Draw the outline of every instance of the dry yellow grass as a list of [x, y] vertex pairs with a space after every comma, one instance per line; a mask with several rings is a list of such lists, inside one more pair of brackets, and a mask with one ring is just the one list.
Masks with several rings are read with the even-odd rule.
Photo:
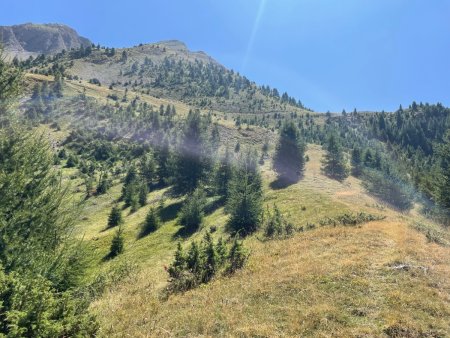
[[[418, 215], [404, 215], [384, 207], [361, 190], [358, 180], [351, 178], [342, 184], [328, 179], [320, 174], [320, 160], [322, 152], [318, 146], [309, 146], [309, 160], [303, 181], [284, 189], [272, 190], [267, 186], [267, 203], [275, 202], [298, 225], [317, 221], [326, 216], [332, 216], [347, 211], [363, 211], [386, 215], [386, 220], [370, 222], [359, 227], [323, 227], [297, 234], [291, 239], [260, 242], [255, 236], [246, 240], [246, 246], [252, 250], [247, 267], [232, 277], [218, 278], [209, 284], [183, 294], [171, 296], [167, 301], [160, 300], [159, 295], [166, 278], [163, 266], [171, 260], [173, 244], [150, 258], [140, 255], [141, 270], [107, 292], [91, 308], [97, 314], [101, 323], [101, 335], [107, 337], [235, 336], [248, 337], [300, 336], [323, 337], [375, 337], [393, 335], [396, 331], [399, 336], [450, 336], [450, 249], [427, 241], [424, 235], [408, 226]], [[226, 218], [221, 209], [207, 218], [207, 224], [223, 224]], [[263, 176], [267, 185], [275, 178], [266, 163]], [[131, 254], [125, 260], [131, 263], [135, 256]], [[149, 238], [149, 243], [158, 244]]]

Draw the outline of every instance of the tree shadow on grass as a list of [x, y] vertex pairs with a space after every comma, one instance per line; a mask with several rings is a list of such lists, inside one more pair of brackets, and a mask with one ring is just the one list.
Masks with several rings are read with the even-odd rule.
[[173, 235], [173, 239], [176, 240], [181, 238], [184, 239], [188, 238], [193, 235], [193, 234], [199, 230], [199, 228], [191, 228], [183, 226], [184, 227], [179, 228], [175, 234]]
[[110, 254], [112, 253], [110, 253], [106, 254], [102, 259], [102, 262], [106, 262], [111, 260], [115, 258], [117, 256]]
[[283, 178], [277, 178], [276, 180], [272, 181], [269, 185], [272, 190], [279, 190], [284, 189], [298, 182], [298, 180], [296, 181], [291, 180]]
[[212, 200], [211, 202], [207, 203], [204, 209], [205, 215], [209, 215], [213, 213], [218, 209], [223, 206], [224, 206], [226, 201], [224, 197], [220, 197]]
[[159, 216], [162, 222], [167, 222], [175, 219], [177, 216], [182, 207], [183, 203], [181, 200], [180, 202], [176, 202], [162, 208], [159, 212]]

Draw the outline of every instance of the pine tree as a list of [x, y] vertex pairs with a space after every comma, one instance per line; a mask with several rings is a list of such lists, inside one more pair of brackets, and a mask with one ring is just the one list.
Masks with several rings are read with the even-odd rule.
[[228, 147], [227, 147], [223, 156], [219, 161], [218, 167], [215, 176], [216, 193], [221, 196], [227, 199], [229, 195], [229, 184], [232, 177], [233, 171], [231, 154]]
[[202, 244], [202, 260], [203, 264], [202, 279], [202, 283], [206, 283], [211, 280], [214, 276], [216, 272], [217, 266], [217, 262], [216, 253], [213, 241], [209, 232], [207, 232], [204, 237]]
[[192, 242], [187, 254], [186, 261], [186, 266], [189, 271], [193, 274], [200, 280], [202, 271], [202, 264], [200, 260], [200, 252], [197, 244], [194, 240], [194, 242]]
[[440, 173], [437, 185], [438, 198], [437, 199], [440, 205], [449, 213], [450, 211], [450, 131], [445, 135], [444, 143], [439, 150], [440, 164]]
[[98, 186], [97, 184], [96, 192], [98, 195], [105, 194], [110, 187], [111, 186], [111, 182], [108, 177], [108, 173], [106, 172], [102, 172], [100, 176]]
[[113, 258], [123, 253], [124, 249], [124, 242], [123, 231], [121, 226], [119, 226], [112, 240], [111, 244], [109, 258]]
[[231, 248], [230, 249], [227, 260], [228, 260], [228, 265], [226, 269], [226, 273], [231, 274], [240, 269], [244, 266], [248, 256], [244, 249], [243, 250], [242, 242], [240, 242], [236, 237]]
[[184, 204], [181, 210], [179, 220], [180, 224], [184, 226], [188, 231], [194, 231], [198, 229], [202, 223], [204, 217], [205, 199], [206, 197], [204, 192], [201, 188], [197, 188], [193, 193], [187, 196]]
[[6, 63], [0, 51], [0, 295], [0, 337], [35, 337], [96, 336], [97, 327], [95, 319], [88, 311], [89, 301], [77, 289], [81, 284], [81, 277], [84, 273], [82, 260], [85, 255], [84, 250], [70, 234], [74, 233], [74, 226], [79, 210], [74, 207], [73, 199], [70, 195], [71, 190], [65, 187], [61, 175], [54, 167], [54, 153], [45, 135], [38, 136], [18, 124], [11, 118], [17, 95], [20, 91], [20, 71]]
[[147, 185], [148, 184], [144, 183], [139, 187], [139, 202], [140, 206], [144, 206], [147, 204], [147, 200], [148, 190]]
[[139, 173], [145, 182], [148, 188], [149, 190], [156, 176], [156, 161], [154, 157], [153, 153], [149, 152], [141, 159], [139, 169]]
[[226, 244], [222, 237], [221, 236], [218, 240], [216, 247], [217, 257], [217, 264], [220, 266], [222, 266], [225, 262], [227, 258], [228, 253]]
[[11, 114], [11, 108], [16, 104], [16, 100], [14, 100], [19, 94], [22, 89], [21, 85], [22, 77], [22, 71], [17, 67], [13, 67], [5, 61], [5, 57], [3, 53], [3, 48], [0, 46], [0, 114], [0, 127], [8, 125], [11, 121], [9, 121]]
[[288, 122], [285, 122], [280, 130], [280, 134], [274, 157], [273, 164], [274, 169], [277, 173], [280, 180], [284, 182], [291, 183], [297, 182], [301, 176], [304, 169], [305, 161], [304, 154], [305, 146], [302, 140], [301, 141], [299, 130], [292, 120]]
[[174, 258], [174, 260], [168, 269], [169, 276], [173, 279], [175, 279], [179, 278], [186, 267], [186, 258], [185, 256], [180, 242], [178, 242], [177, 247]]
[[161, 222], [159, 218], [158, 214], [155, 208], [152, 207], [147, 214], [142, 228], [140, 236], [142, 237], [147, 235], [155, 231], [161, 226]]
[[356, 147], [352, 150], [351, 159], [351, 163], [352, 167], [351, 171], [353, 176], [358, 177], [362, 174], [363, 167], [362, 162], [362, 158], [361, 149]]
[[337, 138], [334, 134], [331, 134], [327, 141], [325, 148], [326, 149], [326, 153], [322, 162], [322, 169], [326, 175], [330, 177], [339, 181], [343, 181], [348, 177], [349, 171], [347, 167], [345, 157], [341, 146]]
[[174, 187], [177, 192], [182, 193], [188, 193], [194, 191], [197, 187], [200, 181], [204, 176], [207, 166], [206, 152], [205, 133], [206, 130], [199, 111], [190, 111], [186, 120], [182, 138], [178, 148], [177, 160], [174, 181]]
[[262, 210], [262, 182], [257, 163], [256, 154], [248, 151], [243, 154], [239, 160], [237, 168], [230, 183], [230, 191], [227, 203], [227, 209], [230, 214], [228, 225], [229, 229], [234, 233], [238, 232], [244, 235], [254, 232], [260, 225]]
[[108, 220], [107, 227], [109, 228], [117, 226], [122, 224], [123, 222], [122, 213], [120, 209], [116, 204], [111, 210]]
[[171, 175], [169, 166], [170, 158], [169, 143], [169, 139], [166, 137], [164, 137], [158, 151], [158, 160], [157, 175], [159, 180], [159, 184], [162, 185], [168, 180]]

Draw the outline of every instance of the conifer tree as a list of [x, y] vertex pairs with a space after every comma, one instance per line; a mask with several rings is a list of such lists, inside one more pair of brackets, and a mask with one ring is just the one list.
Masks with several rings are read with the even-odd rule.
[[223, 156], [219, 161], [219, 162], [215, 177], [216, 193], [221, 196], [227, 199], [229, 195], [229, 184], [232, 177], [233, 171], [231, 154], [228, 147], [227, 147]]
[[120, 209], [116, 204], [111, 210], [110, 214], [108, 218], [108, 222], [107, 227], [109, 228], [117, 226], [122, 224], [123, 222], [122, 213]]
[[248, 255], [243, 248], [242, 243], [236, 238], [235, 238], [229, 252], [228, 257], [228, 265], [226, 269], [226, 273], [230, 274], [234, 273], [236, 270], [241, 269], [244, 265], [248, 257]]
[[238, 162], [238, 166], [234, 172], [233, 177], [230, 183], [230, 191], [227, 203], [227, 209], [230, 214], [228, 225], [229, 229], [234, 233], [238, 232], [244, 235], [254, 232], [260, 225], [262, 210], [262, 181], [257, 163], [256, 154], [247, 150], [241, 157]]
[[326, 153], [322, 162], [322, 169], [326, 175], [330, 177], [339, 181], [343, 181], [348, 177], [349, 171], [347, 167], [345, 157], [341, 146], [337, 138], [334, 134], [331, 134], [327, 141], [326, 146], [325, 144]]
[[188, 193], [194, 191], [197, 187], [200, 181], [204, 176], [207, 165], [206, 150], [205, 133], [206, 129], [199, 111], [195, 110], [189, 112], [183, 132], [183, 135], [179, 144], [177, 157], [176, 170], [174, 180], [174, 187], [177, 192], [182, 193]]
[[144, 206], [147, 204], [147, 200], [148, 190], [147, 185], [148, 184], [144, 183], [139, 187], [139, 202], [140, 206]]
[[351, 159], [351, 163], [352, 167], [351, 171], [353, 176], [358, 177], [362, 174], [363, 167], [362, 162], [362, 158], [361, 149], [356, 147], [352, 150]]
[[159, 218], [157, 210], [155, 208], [151, 207], [148, 212], [145, 219], [141, 232], [141, 237], [145, 236], [155, 231], [160, 227], [161, 223], [160, 219]]
[[440, 176], [437, 183], [438, 187], [437, 189], [438, 195], [438, 201], [441, 206], [446, 209], [447, 213], [450, 213], [450, 131], [446, 134], [443, 146], [439, 149], [440, 163]]
[[197, 244], [194, 240], [194, 242], [192, 242], [187, 254], [186, 261], [186, 265], [187, 269], [199, 279], [200, 279], [202, 270], [202, 265], [200, 259], [200, 252]]
[[216, 253], [213, 241], [210, 233], [207, 232], [204, 237], [202, 244], [203, 248], [202, 249], [203, 272], [202, 277], [202, 283], [206, 283], [211, 280], [214, 276], [216, 272], [217, 266], [217, 262]]
[[169, 276], [173, 279], [176, 279], [180, 277], [182, 273], [186, 266], [186, 258], [184, 253], [180, 242], [178, 242], [177, 247], [175, 254], [174, 260], [168, 269]]
[[280, 134], [274, 157], [273, 164], [274, 169], [277, 173], [280, 180], [289, 183], [294, 183], [300, 178], [304, 169], [305, 160], [304, 155], [305, 146], [302, 140], [301, 141], [299, 130], [292, 120], [283, 124], [280, 130]]
[[121, 226], [119, 226], [112, 240], [111, 244], [109, 257], [113, 258], [117, 256], [122, 253], [123, 253], [124, 249], [124, 242], [123, 231]]
[[142, 178], [149, 189], [150, 189], [153, 182], [156, 176], [156, 161], [154, 157], [153, 153], [149, 152], [142, 158], [139, 164], [139, 173]]
[[205, 200], [206, 196], [202, 188], [197, 188], [193, 193], [187, 196], [184, 204], [181, 210], [179, 222], [189, 231], [194, 231], [198, 229], [202, 223], [204, 216]]

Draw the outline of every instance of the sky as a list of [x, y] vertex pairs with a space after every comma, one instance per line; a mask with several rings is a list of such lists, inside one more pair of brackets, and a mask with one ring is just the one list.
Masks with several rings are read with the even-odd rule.
[[95, 43], [112, 47], [126, 47], [144, 43], [175, 39], [185, 42], [191, 50], [202, 50], [227, 67], [239, 72], [259, 84], [268, 85], [299, 99], [307, 106], [317, 111], [367, 110], [390, 111], [397, 109], [399, 105], [408, 106], [412, 101], [433, 103], [440, 102], [450, 107], [450, 0], [222, 0], [129, 0], [125, 1], [87, 0], [68, 1], [64, 0], [0, 0], [0, 26], [29, 22], [38, 23], [65, 23]]

